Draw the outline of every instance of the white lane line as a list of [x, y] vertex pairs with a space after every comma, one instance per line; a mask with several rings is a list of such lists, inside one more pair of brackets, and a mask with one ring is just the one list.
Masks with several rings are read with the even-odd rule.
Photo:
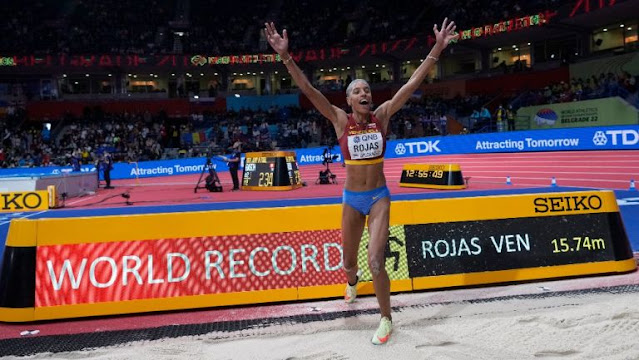
[[[581, 181], [586, 182], [606, 182], [625, 183], [629, 183], [629, 181], [625, 180], [596, 179], [569, 178], [560, 178], [556, 177], [556, 181], [571, 182], [577, 182]], [[511, 180], [519, 179], [526, 180], [546, 180], [550, 181], [551, 177], [541, 177], [543, 178], [535, 177], [516, 177], [511, 176]], [[502, 179], [505, 177], [485, 176], [470, 176], [474, 179], [476, 178], [485, 179]]]
[[[22, 219], [24, 218], [28, 218], [37, 215], [42, 214], [49, 211], [50, 210], [46, 210], [38, 212], [37, 212], [25, 214], [24, 216], [20, 217], [15, 217], [18, 218]], [[10, 223], [10, 219], [9, 221], [0, 222], [0, 226], [6, 225], [6, 224]]]

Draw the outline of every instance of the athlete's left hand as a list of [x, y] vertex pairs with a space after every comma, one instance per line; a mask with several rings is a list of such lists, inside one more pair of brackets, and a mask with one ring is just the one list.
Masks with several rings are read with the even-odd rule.
[[436, 41], [436, 46], [439, 46], [442, 50], [446, 48], [451, 41], [458, 38], [459, 34], [455, 32], [456, 26], [453, 20], [448, 24], [448, 18], [445, 18], [441, 26], [441, 30], [439, 30], [437, 24], [434, 25], [433, 30], [435, 35]]

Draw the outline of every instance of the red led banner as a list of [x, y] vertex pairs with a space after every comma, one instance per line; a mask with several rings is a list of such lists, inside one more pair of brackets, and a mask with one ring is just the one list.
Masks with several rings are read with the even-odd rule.
[[[505, 20], [492, 24], [488, 24], [461, 31], [459, 41], [481, 38], [526, 29], [535, 26], [541, 26], [547, 24], [551, 18], [557, 16], [557, 12], [552, 12], [547, 10], [543, 13]], [[434, 45], [436, 41], [435, 37], [429, 34], [428, 39], [428, 45], [429, 47]]]
[[[161, 55], [151, 56], [129, 55], [86, 55], [36, 56], [32, 55], [24, 56], [0, 56], [0, 68], [5, 67], [67, 66], [85, 68], [104, 67], [102, 68], [117, 67], [137, 68], [141, 66], [179, 68], [225, 65], [252, 64], [265, 64], [281, 62], [281, 58], [276, 54], [251, 54], [229, 55], [224, 56], [200, 54], [190, 55]], [[292, 58], [297, 62], [308, 62], [339, 59], [345, 57], [361, 57], [370, 55], [405, 52], [421, 45], [431, 47], [435, 42], [435, 37], [429, 34], [426, 39], [417, 37], [376, 43], [369, 43], [348, 48], [337, 47], [291, 51]], [[461, 31], [460, 41], [487, 37], [547, 24], [552, 17], [556, 16], [557, 12], [546, 11], [541, 13], [502, 21]], [[580, 7], [583, 1], [579, 1], [573, 13]], [[612, 7], [615, 1], [609, 0]], [[585, 11], [590, 11], [588, 6]]]
[[343, 283], [341, 235], [339, 230], [297, 232], [169, 239], [139, 241], [48, 246], [38, 247], [36, 270], [36, 307], [79, 304], [240, 292], [260, 290], [292, 288]]
[[[569, 16], [570, 17], [574, 17], [581, 9], [585, 13], [589, 13], [591, 10], [591, 0], [578, 0], [575, 4]], [[606, 6], [610, 7], [614, 6], [617, 2], [617, 0], [598, 0], [598, 8], [596, 9], [601, 9], [606, 7]]]

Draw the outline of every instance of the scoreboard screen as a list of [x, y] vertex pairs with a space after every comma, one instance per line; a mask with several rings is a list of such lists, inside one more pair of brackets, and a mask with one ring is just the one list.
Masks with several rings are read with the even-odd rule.
[[246, 152], [242, 180], [242, 190], [289, 190], [298, 188], [302, 186], [301, 176], [297, 165], [295, 152], [289, 151], [278, 151], [274, 152]]

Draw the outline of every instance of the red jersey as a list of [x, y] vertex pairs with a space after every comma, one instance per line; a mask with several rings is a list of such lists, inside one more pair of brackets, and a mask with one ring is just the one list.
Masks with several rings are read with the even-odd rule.
[[357, 124], [352, 114], [348, 114], [347, 118], [348, 120], [343, 134], [338, 140], [342, 154], [347, 164], [367, 164], [381, 162], [384, 156], [386, 147], [386, 133], [378, 119], [370, 112], [370, 118], [371, 122], [364, 124]]

